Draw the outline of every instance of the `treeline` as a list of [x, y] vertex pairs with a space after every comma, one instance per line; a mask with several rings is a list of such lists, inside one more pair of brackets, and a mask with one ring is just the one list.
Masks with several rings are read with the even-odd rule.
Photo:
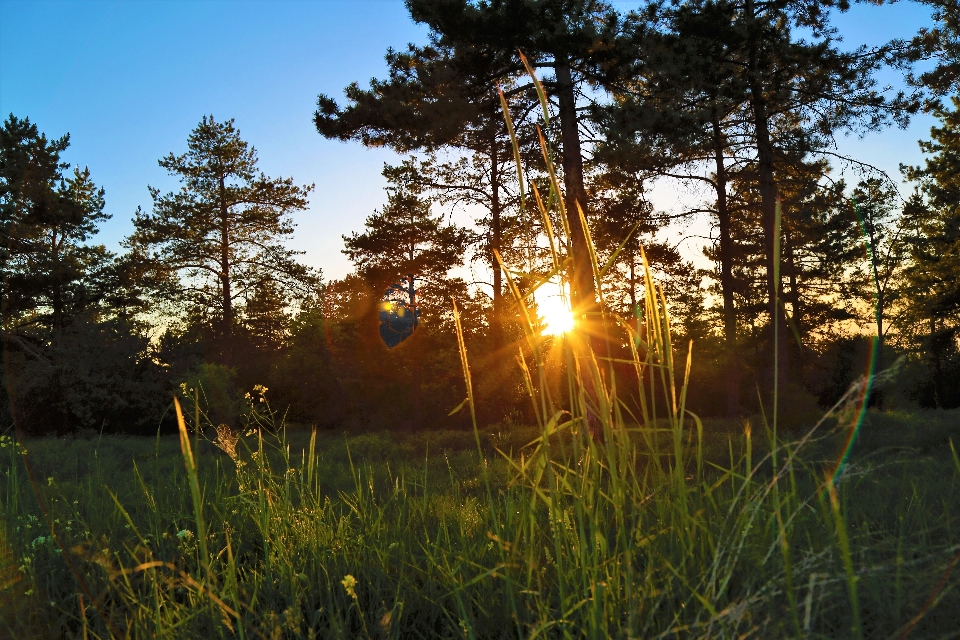
[[[446, 414], [464, 398], [450, 300], [461, 308], [485, 422], [528, 418], [518, 357], [523, 359], [517, 313], [500, 260], [523, 296], [552, 270], [549, 222], [567, 259], [556, 279], [566, 284], [581, 330], [596, 322], [601, 301], [625, 318], [636, 317], [644, 255], [667, 293], [678, 334], [695, 342], [692, 408], [702, 414], [736, 416], [755, 411], [776, 378], [792, 412], [833, 402], [869, 364], [882, 368], [907, 355], [898, 384], [873, 398], [880, 405], [960, 406], [960, 332], [960, 103], [957, 99], [960, 43], [956, 7], [931, 0], [935, 22], [911, 39], [847, 50], [830, 20], [847, 2], [802, 0], [648, 3], [629, 13], [589, 0], [406, 0], [413, 20], [430, 27], [429, 44], [387, 51], [387, 79], [347, 86], [345, 104], [320, 94], [314, 120], [321, 136], [397, 150], [406, 159], [386, 168], [387, 202], [343, 242], [356, 271], [342, 281], [325, 281], [283, 243], [294, 231], [290, 215], [305, 209], [312, 187], [258, 173], [256, 154], [230, 122], [205, 118], [189, 136], [186, 153], [159, 160], [183, 188], [167, 194], [151, 188], [152, 211], [138, 211], [121, 256], [91, 242], [104, 217], [104, 196], [86, 170], [69, 173], [60, 158], [68, 139], [47, 140], [29, 120], [9, 117], [3, 127], [0, 187], [3, 246], [6, 419], [36, 432], [90, 428], [151, 432], [162, 419], [171, 393], [202, 388], [213, 421], [234, 424], [263, 396], [295, 422], [326, 425], [429, 426], [463, 419]], [[863, 160], [839, 155], [835, 137], [904, 125], [921, 110], [936, 115], [923, 166], [901, 168], [916, 189], [904, 201], [893, 179]], [[393, 350], [380, 343], [378, 309], [384, 290], [410, 273], [416, 276], [421, 323], [414, 336]], [[700, 271], [663, 237], [665, 228], [709, 219], [711, 232], [704, 251], [714, 268]], [[646, 197], [655, 183], [690, 193], [684, 211], [657, 212]], [[895, 93], [878, 84], [879, 73], [902, 72], [904, 90]], [[593, 279], [593, 259], [610, 267], [602, 283]], [[452, 210], [474, 218], [468, 227], [452, 222]], [[551, 189], [550, 171], [558, 172], [563, 195]]]

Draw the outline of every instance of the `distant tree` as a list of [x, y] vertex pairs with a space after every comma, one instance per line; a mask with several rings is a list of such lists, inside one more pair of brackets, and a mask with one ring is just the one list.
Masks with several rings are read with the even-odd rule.
[[851, 194], [850, 207], [859, 223], [860, 243], [864, 248], [864, 258], [860, 263], [859, 278], [851, 278], [852, 294], [867, 303], [872, 312], [867, 322], [874, 324], [878, 340], [876, 368], [880, 371], [884, 366], [884, 350], [887, 334], [896, 324], [895, 310], [901, 310], [904, 271], [909, 260], [909, 233], [903, 213], [903, 202], [895, 186], [889, 181], [878, 178], [870, 178], [860, 182]]
[[[599, 254], [607, 259], [619, 248], [620, 253], [610, 277], [605, 286], [605, 298], [620, 306], [618, 310], [629, 315], [636, 313], [643, 275], [641, 260], [641, 250], [650, 251], [649, 242], [645, 243], [644, 238], [659, 228], [652, 215], [652, 206], [646, 199], [642, 187], [642, 183], [627, 172], [613, 170], [597, 171], [589, 183], [589, 191], [594, 207], [595, 222], [592, 234]], [[629, 238], [624, 237], [631, 228], [635, 230]]]
[[333, 368], [330, 344], [330, 327], [320, 308], [313, 306], [303, 309], [290, 321], [284, 346], [271, 371], [270, 380], [272, 403], [279, 409], [288, 411], [289, 421], [309, 423], [324, 427], [331, 427], [343, 420], [346, 406], [343, 389], [338, 379], [340, 371]]
[[256, 285], [250, 293], [244, 305], [244, 326], [254, 344], [261, 349], [272, 351], [280, 349], [288, 335], [291, 322], [289, 311], [292, 302], [289, 296], [273, 281], [262, 281]]
[[[373, 285], [378, 292], [403, 278], [413, 277], [416, 287], [415, 308], [422, 310], [421, 323], [439, 320], [449, 310], [449, 297], [453, 292], [463, 293], [463, 287], [456, 286], [457, 282], [448, 278], [449, 271], [461, 262], [469, 241], [469, 235], [465, 230], [451, 223], [445, 223], [442, 215], [432, 213], [429, 201], [421, 197], [414, 185], [396, 181], [388, 191], [388, 201], [384, 208], [367, 217], [364, 232], [344, 236], [344, 252], [356, 266], [357, 272]], [[414, 423], [419, 426], [422, 418], [420, 398], [422, 349], [413, 346], [411, 357], [413, 394]], [[421, 341], [417, 339], [415, 331], [414, 338], [408, 341], [410, 345], [418, 345]]]
[[159, 161], [160, 165], [184, 184], [179, 191], [163, 194], [157, 189], [149, 188], [154, 202], [152, 213], [137, 212], [134, 222], [135, 231], [124, 243], [162, 280], [166, 280], [197, 317], [214, 318], [218, 335], [224, 340], [224, 354], [229, 360], [230, 340], [238, 324], [238, 301], [252, 296], [258, 288], [275, 286], [287, 293], [306, 295], [315, 289], [320, 275], [296, 260], [297, 253], [282, 244], [293, 232], [292, 213], [305, 209], [312, 185], [296, 187], [291, 178], [270, 178], [257, 171], [257, 151], [241, 139], [232, 119], [221, 123], [206, 115], [189, 136], [187, 153], [178, 155], [171, 154]]
[[[510, 331], [510, 324], [504, 293], [503, 274], [496, 256], [508, 262], [522, 251], [518, 246], [529, 232], [529, 217], [521, 215], [520, 194], [515, 181], [516, 171], [507, 165], [507, 160], [513, 158], [508, 138], [502, 135], [481, 144], [471, 154], [442, 159], [438, 154], [429, 154], [423, 161], [411, 158], [388, 170], [400, 178], [418, 186], [431, 200], [454, 209], [461, 207], [468, 212], [478, 207], [485, 213], [474, 218], [480, 232], [471, 234], [471, 253], [468, 257], [468, 262], [481, 261], [486, 263], [491, 275], [490, 285], [492, 309], [490, 325], [491, 337], [495, 345], [504, 346]], [[499, 122], [503, 122], [502, 113], [498, 112]]]
[[345, 253], [355, 265], [359, 273], [375, 284], [386, 286], [411, 273], [429, 287], [442, 287], [449, 270], [460, 263], [468, 241], [468, 235], [465, 230], [451, 223], [444, 223], [443, 215], [431, 213], [431, 203], [401, 184], [388, 189], [388, 203], [365, 220], [365, 232], [344, 236]]
[[0, 405], [0, 419], [6, 424], [13, 420], [28, 433], [65, 433], [79, 428], [100, 429], [108, 433], [115, 432], [155, 434], [169, 399], [169, 381], [163, 369], [156, 364], [150, 334], [121, 318], [110, 318], [98, 322], [83, 318], [66, 326], [52, 345], [41, 348], [26, 349], [14, 344], [4, 355], [5, 365], [0, 373], [0, 395], [10, 402]]

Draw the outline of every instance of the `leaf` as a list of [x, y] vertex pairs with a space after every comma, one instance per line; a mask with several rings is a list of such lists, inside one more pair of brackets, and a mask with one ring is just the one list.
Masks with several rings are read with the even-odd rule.
[[453, 415], [459, 412], [467, 405], [469, 401], [469, 397], [467, 397], [456, 407], [448, 413], [448, 417]]

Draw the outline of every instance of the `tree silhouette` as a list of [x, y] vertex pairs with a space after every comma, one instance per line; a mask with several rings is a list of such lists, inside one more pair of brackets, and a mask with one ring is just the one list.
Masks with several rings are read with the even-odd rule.
[[318, 274], [295, 260], [297, 253], [285, 247], [282, 242], [295, 230], [289, 214], [305, 209], [312, 185], [299, 187], [289, 178], [269, 178], [257, 171], [257, 153], [240, 136], [231, 119], [221, 123], [206, 115], [188, 137], [188, 151], [180, 155], [171, 154], [159, 161], [160, 165], [184, 184], [179, 191], [163, 194], [157, 189], [149, 189], [154, 202], [151, 214], [138, 211], [134, 221], [135, 230], [125, 244], [158, 274], [171, 282], [183, 301], [190, 305], [197, 316], [218, 318], [218, 334], [224, 341], [224, 354], [229, 360], [230, 340], [238, 321], [236, 302], [273, 283], [285, 290], [307, 294], [317, 285]]
[[919, 183], [920, 193], [908, 203], [906, 214], [912, 228], [911, 265], [907, 268], [906, 275], [914, 316], [928, 325], [928, 347], [934, 362], [935, 405], [944, 407], [958, 405], [960, 399], [955, 391], [950, 392], [943, 361], [947, 352], [957, 352], [956, 337], [960, 332], [960, 208], [960, 100], [956, 96], [951, 99], [953, 108], [938, 107], [933, 111], [942, 124], [931, 128], [931, 139], [920, 143], [921, 149], [929, 155], [923, 167], [904, 167], [906, 177]]
[[69, 146], [69, 135], [49, 141], [28, 118], [22, 119], [10, 115], [0, 130], [0, 270], [3, 280], [4, 332], [46, 327], [55, 337], [76, 316], [97, 306], [105, 297], [112, 256], [102, 245], [90, 245], [86, 243], [96, 232], [99, 223], [109, 218], [104, 212], [104, 192], [91, 182], [89, 169], [75, 168], [71, 177], [63, 176], [70, 164], [62, 162], [59, 155]]
[[[347, 105], [342, 108], [331, 98], [320, 94], [314, 120], [321, 135], [343, 140], [356, 139], [368, 146], [388, 146], [400, 152], [422, 151], [428, 156], [422, 161], [411, 158], [390, 171], [406, 173], [404, 180], [413, 183], [440, 202], [478, 205], [489, 213], [476, 221], [485, 232], [475, 237], [479, 252], [491, 268], [494, 342], [501, 343], [504, 311], [502, 274], [495, 255], [507, 253], [517, 220], [514, 213], [519, 205], [516, 171], [506, 164], [513, 161], [510, 139], [507, 134], [496, 85], [491, 79], [495, 74], [494, 59], [482, 56], [466, 56], [453, 47], [434, 44], [423, 47], [409, 45], [407, 51], [388, 50], [386, 57], [389, 70], [388, 80], [371, 80], [369, 89], [362, 89], [355, 83], [346, 88]], [[521, 130], [525, 150], [533, 140], [532, 131]], [[511, 77], [501, 76], [500, 81], [511, 95]], [[527, 96], [530, 106], [537, 102], [531, 96]], [[439, 157], [444, 153], [454, 156], [448, 159]]]
[[[422, 321], [429, 322], [448, 308], [452, 283], [447, 277], [449, 270], [461, 263], [469, 240], [467, 232], [456, 225], [444, 223], [443, 216], [431, 212], [430, 203], [417, 193], [416, 187], [402, 182], [395, 182], [388, 190], [388, 202], [381, 210], [373, 213], [366, 219], [364, 232], [344, 236], [345, 253], [356, 266], [357, 272], [373, 285], [376, 291], [381, 292], [387, 287], [405, 278], [413, 278], [416, 288], [416, 297], [411, 302], [418, 313], [422, 311]], [[413, 424], [419, 427], [421, 423], [422, 341], [415, 336], [406, 342], [412, 374]]]

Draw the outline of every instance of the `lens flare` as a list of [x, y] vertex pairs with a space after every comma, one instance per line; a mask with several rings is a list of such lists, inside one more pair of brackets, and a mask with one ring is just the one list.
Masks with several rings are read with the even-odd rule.
[[[871, 336], [870, 341], [864, 375], [853, 406], [853, 413], [849, 423], [846, 441], [838, 459], [827, 477], [829, 483], [835, 484], [845, 466], [853, 448], [867, 412], [876, 371], [877, 358], [880, 347], [880, 341], [878, 336]], [[867, 224], [855, 199], [851, 201], [860, 230], [865, 242], [865, 256], [872, 265], [876, 265], [875, 248], [871, 241], [871, 236], [868, 232]], [[874, 270], [874, 284], [873, 299], [875, 320], [879, 326], [881, 320], [879, 302], [880, 284], [876, 277], [876, 270]]]
[[879, 342], [875, 336], [870, 336], [871, 341], [864, 376], [858, 393], [854, 401], [852, 415], [850, 419], [846, 441], [839, 457], [833, 469], [829, 471], [828, 479], [830, 483], [835, 483], [842, 472], [849, 457], [866, 415], [872, 389], [875, 373], [875, 368]]

